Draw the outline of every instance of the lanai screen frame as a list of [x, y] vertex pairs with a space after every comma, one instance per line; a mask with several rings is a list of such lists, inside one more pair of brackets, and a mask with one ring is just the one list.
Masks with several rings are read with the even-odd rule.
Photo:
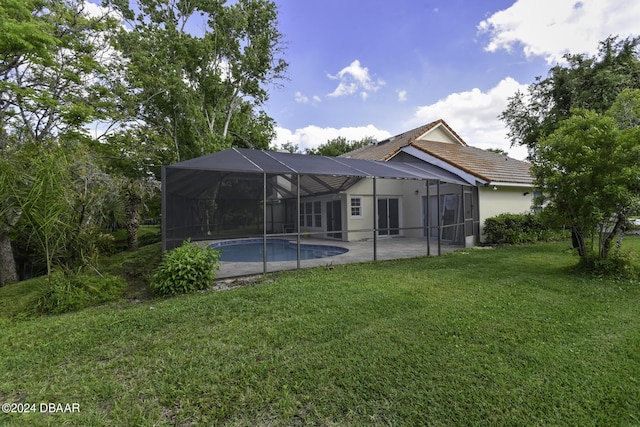
[[[363, 179], [372, 179], [373, 212], [371, 228], [366, 230], [372, 232], [373, 260], [377, 261], [378, 257], [377, 248], [378, 244], [377, 179], [419, 180], [426, 183], [428, 198], [430, 185], [435, 185], [440, 196], [440, 184], [449, 184], [460, 185], [462, 209], [464, 211], [464, 188], [476, 186], [448, 172], [434, 170], [433, 166], [426, 165], [422, 167], [419, 163], [384, 162], [356, 159], [306, 155], [257, 150], [232, 148], [224, 151], [168, 166], [162, 167], [162, 247], [163, 251], [177, 246], [189, 237], [193, 240], [213, 240], [209, 237], [192, 239], [191, 232], [168, 240], [169, 231], [174, 232], [171, 226], [175, 224], [171, 217], [172, 212], [167, 206], [179, 183], [183, 192], [188, 188], [200, 195], [212, 187], [197, 180], [198, 175], [210, 176], [217, 174], [262, 175], [262, 196], [259, 202], [262, 208], [263, 273], [268, 273], [266, 247], [268, 238], [282, 236], [295, 237], [297, 248], [296, 268], [301, 269], [300, 247], [302, 235], [307, 234], [301, 230], [300, 215], [300, 208], [302, 193], [300, 186], [302, 177], [310, 177], [322, 183], [336, 177], [340, 177], [357, 182]], [[295, 219], [297, 224], [293, 233], [268, 233], [268, 202], [269, 198], [267, 180], [269, 176], [293, 176], [295, 183], [296, 208]], [[431, 227], [428, 214], [426, 230], [427, 255], [431, 255]], [[438, 233], [437, 250], [439, 256], [442, 239], [442, 225], [440, 219], [437, 225]], [[463, 218], [461, 222], [454, 225], [463, 229], [463, 240], [468, 235]], [[473, 227], [473, 238], [478, 241], [477, 227]], [[440, 197], [437, 198], [438, 212], [440, 211]], [[345, 189], [335, 188], [335, 194], [339, 193]], [[349, 233], [355, 230], [344, 229], [340, 232]], [[196, 198], [187, 199], [193, 203]], [[172, 176], [178, 174], [177, 180]]]

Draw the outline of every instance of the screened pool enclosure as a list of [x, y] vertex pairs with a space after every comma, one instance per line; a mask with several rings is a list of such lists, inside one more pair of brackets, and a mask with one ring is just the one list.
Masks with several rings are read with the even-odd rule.
[[[433, 255], [476, 244], [479, 233], [477, 187], [448, 171], [423, 162], [384, 162], [233, 148], [221, 152], [164, 167], [162, 179], [163, 191], [163, 222], [162, 235], [163, 251], [175, 248], [187, 240], [217, 247], [222, 250], [223, 260], [218, 277], [229, 277], [322, 265]], [[225, 247], [228, 253], [254, 252], [249, 256], [225, 260]], [[284, 246], [289, 255], [285, 257], [274, 253]]]

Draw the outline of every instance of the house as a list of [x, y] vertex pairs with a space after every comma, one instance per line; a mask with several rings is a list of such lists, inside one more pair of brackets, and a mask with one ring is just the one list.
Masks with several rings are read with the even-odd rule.
[[535, 189], [529, 163], [496, 153], [469, 146], [444, 120], [439, 120], [343, 155], [348, 158], [374, 160], [389, 162], [420, 163], [447, 171], [472, 186], [477, 194], [477, 213], [480, 226], [479, 236], [482, 236], [482, 225], [487, 218], [503, 213], [524, 213], [531, 210], [534, 200]]
[[395, 238], [425, 242], [427, 249], [437, 242], [436, 253], [441, 254], [441, 248], [461, 248], [476, 245], [481, 237], [481, 226], [486, 218], [505, 212], [526, 212], [531, 208], [534, 189], [528, 163], [468, 146], [444, 121], [440, 120], [362, 148], [341, 157], [314, 156], [271, 151], [234, 148], [172, 165], [163, 167], [163, 248], [172, 249], [187, 239], [198, 240], [281, 237], [297, 239], [299, 246], [301, 237], [346, 242], [373, 242], [375, 256], [376, 240]]
[[[259, 236], [301, 236], [344, 241], [374, 240], [380, 237], [433, 237], [461, 245], [469, 237], [477, 236], [477, 216], [472, 208], [475, 204], [473, 188], [458, 177], [442, 169], [419, 163], [387, 162], [285, 153], [272, 151], [233, 148], [168, 166], [162, 168], [163, 248], [170, 249], [187, 240], [232, 239]], [[465, 220], [471, 221], [465, 229]]]

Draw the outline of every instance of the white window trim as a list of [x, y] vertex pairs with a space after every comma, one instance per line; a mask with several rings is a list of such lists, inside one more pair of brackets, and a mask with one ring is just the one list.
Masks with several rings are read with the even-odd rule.
[[[350, 218], [359, 219], [364, 217], [363, 212], [363, 197], [361, 196], [350, 196], [349, 205], [349, 212]], [[354, 216], [353, 211], [353, 207], [352, 202], [354, 200], [358, 200], [359, 202], [358, 208], [359, 210], [359, 214]]]

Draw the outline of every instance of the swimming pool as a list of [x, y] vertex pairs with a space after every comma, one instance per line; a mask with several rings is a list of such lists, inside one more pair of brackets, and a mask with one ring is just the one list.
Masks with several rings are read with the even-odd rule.
[[[263, 262], [263, 239], [248, 239], [246, 240], [236, 240], [213, 243], [209, 247], [220, 249], [222, 253], [219, 261], [228, 262]], [[293, 261], [297, 260], [297, 247], [296, 242], [292, 242], [284, 239], [267, 239], [267, 262], [280, 261]], [[334, 246], [310, 244], [300, 244], [300, 260], [306, 260], [330, 257], [348, 252], [348, 249], [342, 247]]]

